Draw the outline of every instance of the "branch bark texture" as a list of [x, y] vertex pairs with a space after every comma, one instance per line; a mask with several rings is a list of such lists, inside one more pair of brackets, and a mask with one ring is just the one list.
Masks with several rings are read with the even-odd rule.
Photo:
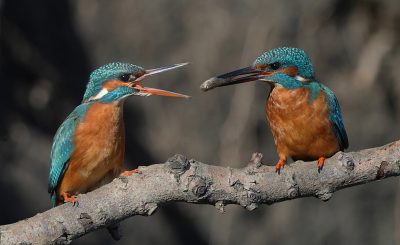
[[232, 204], [240, 205], [249, 210], [253, 210], [261, 204], [270, 204], [303, 197], [315, 196], [323, 201], [329, 200], [335, 191], [345, 188], [377, 180], [400, 175], [400, 140], [381, 147], [348, 153], [339, 152], [325, 162], [323, 170], [319, 174], [316, 162], [306, 162], [298, 161], [285, 167], [278, 176], [275, 172], [275, 167], [262, 164], [262, 154], [254, 153], [250, 162], [245, 168], [237, 169], [209, 165], [193, 160], [188, 160], [183, 156], [178, 154], [171, 158], [165, 164], [157, 164], [139, 168], [139, 173], [126, 177], [116, 179], [111, 183], [87, 194], [78, 195], [79, 205], [74, 206], [70, 203], [56, 207], [32, 217], [13, 224], [0, 226], [0, 244], [66, 244], [88, 233], [108, 226], [111, 227], [121, 221], [135, 215], [151, 215], [155, 213], [158, 207], [169, 202], [183, 202], [215, 205], [223, 214], [225, 205]]

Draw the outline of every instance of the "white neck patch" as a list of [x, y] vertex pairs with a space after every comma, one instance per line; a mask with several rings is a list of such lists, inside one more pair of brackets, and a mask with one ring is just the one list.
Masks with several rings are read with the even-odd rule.
[[308, 80], [298, 75], [297, 74], [294, 78], [299, 81], [302, 82], [307, 82]]
[[109, 92], [107, 89], [103, 88], [99, 93], [94, 96], [92, 96], [89, 100], [89, 101], [96, 100], [100, 99]]

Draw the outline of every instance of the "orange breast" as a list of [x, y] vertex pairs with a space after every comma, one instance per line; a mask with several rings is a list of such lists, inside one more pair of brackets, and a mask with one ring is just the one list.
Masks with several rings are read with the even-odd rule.
[[287, 89], [281, 86], [277, 86], [272, 90], [266, 105], [266, 117], [272, 131], [279, 156], [284, 159], [291, 157], [295, 160], [315, 160], [322, 156], [329, 157], [340, 150], [339, 143], [334, 133], [333, 128], [328, 116], [329, 108], [326, 104], [326, 99], [325, 94], [321, 91], [316, 98], [310, 103], [311, 92], [303, 87], [295, 89]]
[[75, 149], [71, 155], [69, 165], [57, 189], [58, 196], [65, 192], [71, 195], [88, 192], [102, 185], [110, 182], [123, 171], [122, 165], [125, 147], [125, 129], [123, 119], [123, 109], [122, 105], [96, 103], [91, 105], [82, 121], [78, 126], [74, 135], [75, 143]]

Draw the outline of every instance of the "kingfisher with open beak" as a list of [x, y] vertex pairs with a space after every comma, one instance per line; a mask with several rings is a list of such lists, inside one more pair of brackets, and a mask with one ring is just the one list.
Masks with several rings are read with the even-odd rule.
[[48, 191], [52, 197], [53, 206], [57, 206], [66, 202], [76, 203], [76, 195], [80, 193], [86, 193], [110, 182], [115, 178], [121, 175], [127, 176], [137, 171], [125, 171], [122, 165], [125, 151], [125, 129], [123, 117], [123, 105], [126, 98], [133, 95], [148, 96], [153, 94], [176, 97], [191, 98], [185, 95], [147, 87], [143, 87], [137, 84], [153, 75], [190, 64], [186, 63], [172, 65], [156, 69], [146, 70], [138, 66], [126, 63], [110, 63], [94, 71], [90, 76], [82, 102], [66, 119], [59, 128], [55, 135], [51, 153], [51, 166], [48, 184]]

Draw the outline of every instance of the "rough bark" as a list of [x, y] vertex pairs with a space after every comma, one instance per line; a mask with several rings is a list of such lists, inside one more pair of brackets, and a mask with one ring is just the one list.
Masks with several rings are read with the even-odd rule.
[[193, 160], [188, 160], [182, 155], [176, 155], [163, 164], [157, 164], [139, 168], [139, 173], [125, 178], [118, 178], [111, 183], [88, 194], [78, 195], [79, 204], [74, 206], [70, 203], [56, 207], [32, 217], [13, 224], [0, 226], [1, 244], [66, 244], [90, 232], [106, 227], [114, 227], [118, 230], [115, 224], [129, 217], [136, 215], [151, 215], [155, 213], [158, 207], [169, 202], [183, 202], [215, 205], [223, 214], [226, 204], [235, 204], [240, 205], [250, 210], [257, 208], [259, 204], [270, 204], [303, 197], [315, 196], [324, 201], [329, 200], [334, 192], [341, 189], [377, 180], [400, 175], [400, 140], [381, 147], [348, 153], [339, 152], [331, 158], [326, 160], [322, 172], [318, 173], [317, 162], [305, 162], [299, 161], [287, 166], [277, 176], [274, 166], [263, 165], [261, 161], [262, 154], [254, 153], [250, 162], [245, 168], [237, 169], [209, 165]]

